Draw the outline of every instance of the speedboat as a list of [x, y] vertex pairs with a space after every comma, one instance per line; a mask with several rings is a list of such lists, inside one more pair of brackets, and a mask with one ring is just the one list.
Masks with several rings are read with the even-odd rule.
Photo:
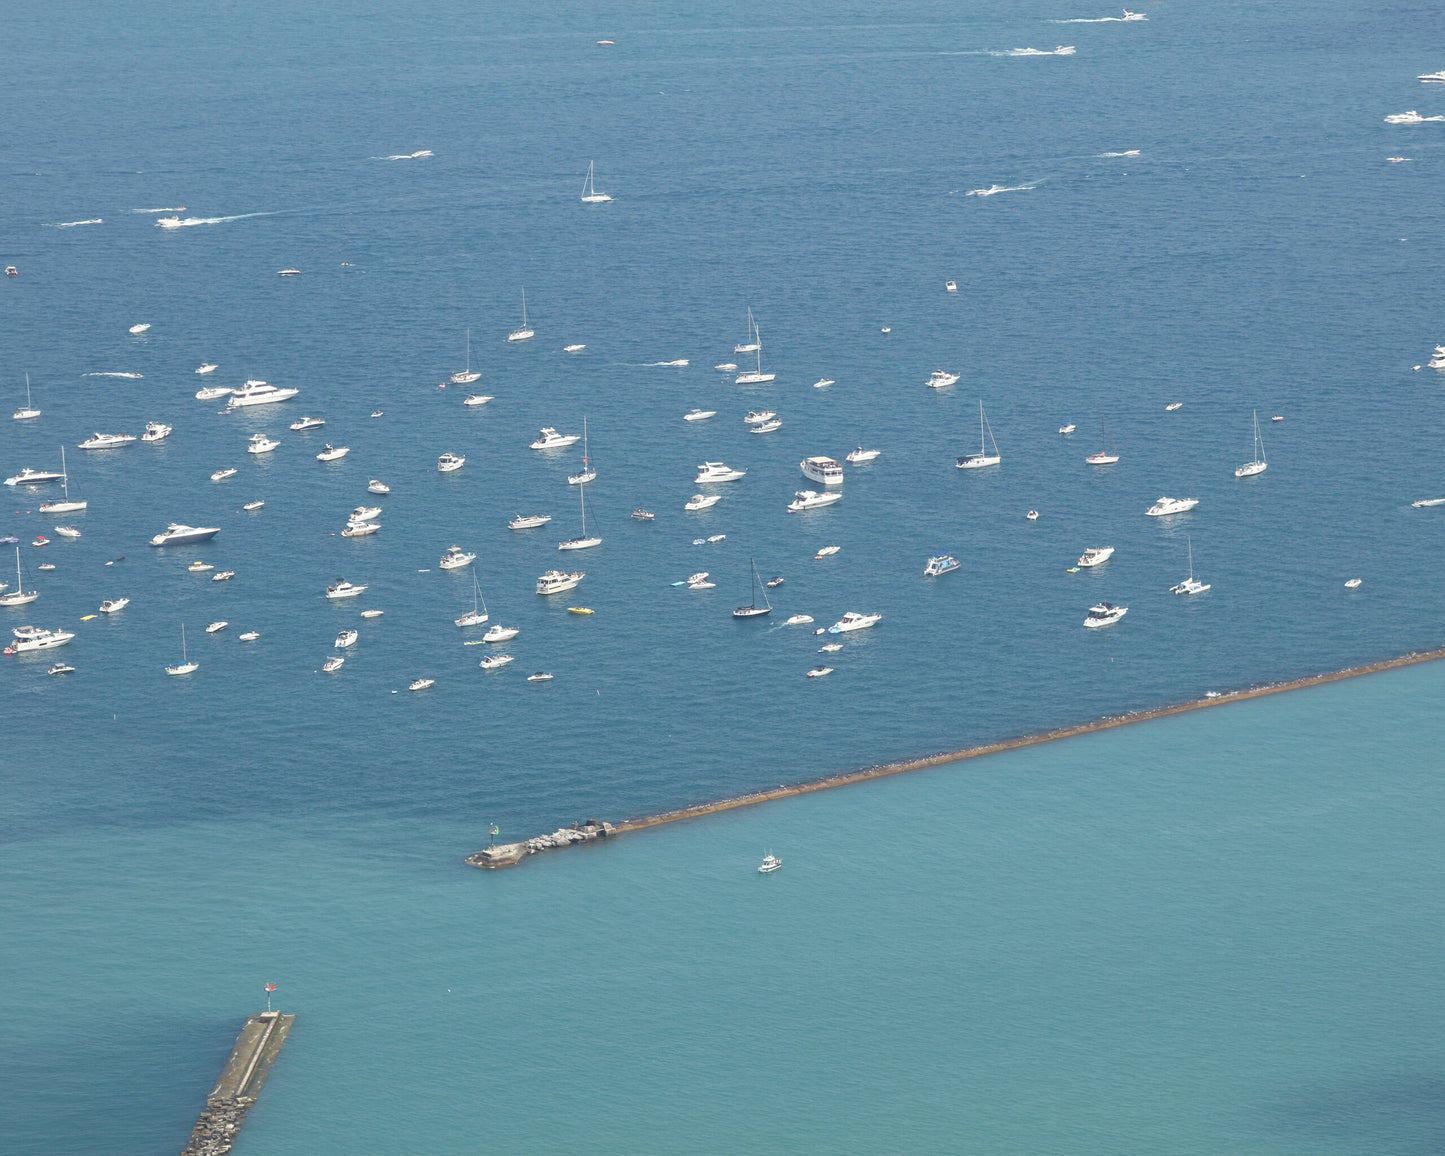
[[574, 343], [563, 347], [563, 351], [570, 354], [578, 353], [586, 349], [586, 344]]
[[1359, 588], [1362, 584], [1362, 580], [1358, 578], [1353, 578], [1348, 580], [1344, 583], [1345, 588], [1353, 590]]
[[197, 375], [206, 375], [215, 371], [219, 366], [214, 363], [204, 363], [194, 370]]
[[570, 614], [581, 616], [589, 616], [594, 614], [594, 610], [586, 607], [575, 606], [566, 608]]
[[1124, 8], [1122, 17], [1120, 18], [1121, 22], [1135, 22], [1148, 20], [1148, 18], [1145, 14], [1134, 12]]
[[824, 456], [812, 456], [805, 459], [799, 463], [799, 467], [804, 476], [820, 484], [828, 486], [838, 486], [844, 483], [844, 473], [840, 464], [834, 459]]
[[446, 473], [458, 471], [465, 463], [465, 457], [451, 452], [446, 452], [439, 457], [437, 467], [439, 472]]
[[1392, 124], [1417, 124], [1435, 121], [1445, 121], [1445, 116], [1435, 116], [1427, 117], [1423, 116], [1417, 111], [1412, 109], [1403, 113], [1389, 115], [1384, 118], [1385, 123]]
[[1148, 516], [1159, 517], [1172, 515], [1190, 511], [1197, 507], [1199, 500], [1191, 498], [1181, 499], [1162, 497], [1145, 511]]
[[339, 632], [335, 640], [334, 645], [336, 649], [345, 649], [351, 647], [357, 642], [359, 632], [354, 629], [348, 629]]
[[960, 562], [949, 553], [940, 553], [930, 557], [925, 567], [924, 576], [940, 576], [960, 567]]
[[252, 630], [238, 634], [238, 640], [244, 642], [250, 642], [258, 640], [261, 634], [258, 631]]
[[1283, 415], [1277, 414], [1272, 416], [1271, 421], [1275, 423], [1279, 423], [1284, 421]]
[[263, 499], [244, 503], [242, 508], [244, 512], [253, 512], [264, 507], [265, 503]]
[[866, 614], [849, 611], [839, 621], [829, 628], [827, 632], [831, 634], [839, 634], [872, 627], [882, 618], [882, 614]]
[[350, 538], [367, 536], [379, 532], [380, 526], [378, 522], [372, 521], [362, 521], [350, 520], [341, 532], [342, 536]]
[[341, 459], [349, 453], [349, 447], [334, 447], [328, 442], [322, 451], [316, 455], [316, 460], [323, 462], [328, 462]]
[[48, 669], [47, 674], [53, 676], [58, 676], [74, 672], [75, 668], [68, 665], [62, 662], [57, 662]]
[[788, 512], [798, 512], [830, 505], [840, 500], [842, 496], [841, 492], [834, 491], [821, 493], [811, 490], [795, 491], [795, 498], [787, 507]]
[[1174, 402], [1166, 404], [1165, 409], [1166, 412], [1174, 412], [1181, 408], [1182, 408], [1183, 402]]
[[113, 600], [106, 600], [101, 603], [98, 609], [99, 613], [109, 614], [117, 612], [125, 608], [130, 602], [130, 598], [121, 598]]
[[775, 588], [784, 584], [785, 580], [781, 575], [774, 575], [767, 580], [764, 584], [767, 588]]
[[222, 570], [213, 575], [211, 581], [218, 582], [231, 580], [235, 575], [235, 570]]
[[510, 640], [520, 634], [520, 629], [495, 624], [487, 630], [482, 639], [483, 643], [492, 643]]
[[778, 419], [772, 419], [772, 420], [751, 426], [749, 430], [750, 434], [764, 434], [773, 432], [780, 428], [783, 423]]
[[470, 394], [464, 399], [462, 404], [467, 407], [480, 407], [495, 399], [493, 395], [474, 394]]
[[97, 432], [79, 444], [79, 448], [90, 450], [99, 450], [119, 448], [132, 444], [138, 439], [133, 435], [103, 434]]
[[806, 671], [806, 677], [813, 679], [824, 677], [832, 673], [834, 668], [827, 666], [819, 666]]
[[861, 464], [870, 462], [880, 455], [881, 451], [865, 449], [861, 445], [848, 454], [845, 459], [850, 464]]
[[694, 422], [708, 419], [715, 415], [716, 411], [697, 409], [693, 409], [683, 416], [685, 421]]
[[308, 416], [305, 416], [290, 424], [289, 429], [295, 432], [301, 432], [312, 429], [322, 427], [326, 424], [325, 420]]
[[31, 543], [32, 547], [40, 548], [49, 544], [49, 539], [42, 535], [37, 535]]
[[23, 636], [16, 630], [14, 639], [4, 653], [8, 655], [23, 653], [52, 648], [66, 644], [75, 637], [74, 633], [61, 630], [52, 630], [36, 628], [30, 628]]
[[408, 689], [411, 691], [420, 691], [425, 690], [431, 687], [435, 684], [435, 680], [428, 678], [420, 678], [411, 682]]
[[367, 585], [355, 585], [344, 579], [326, 588], [326, 597], [331, 600], [350, 598], [358, 596], [367, 589]]
[[634, 520], [643, 521], [652, 521], [656, 518], [654, 513], [643, 508], [639, 507], [634, 509], [631, 516]]
[[238, 470], [235, 468], [224, 468], [213, 472], [210, 476], [211, 482], [221, 482], [229, 479], [237, 474]]
[[758, 869], [759, 873], [770, 873], [779, 869], [782, 865], [782, 861], [769, 853], [763, 860]]
[[1084, 626], [1091, 628], [1097, 628], [1107, 626], [1118, 622], [1128, 611], [1128, 606], [1121, 606], [1106, 602], [1101, 602], [1089, 609], [1088, 615], [1084, 621]]
[[698, 591], [712, 589], [716, 587], [715, 583], [706, 578], [697, 581], [688, 583], [688, 590]]
[[782, 623], [786, 626], [811, 624], [814, 620], [812, 616], [799, 614], [791, 616]]
[[480, 668], [488, 671], [497, 670], [513, 661], [513, 656], [504, 654], [488, 654], [483, 657], [479, 664]]
[[277, 270], [279, 276], [288, 277], [300, 275], [301, 271], [300, 269], [292, 267], [288, 267], [278, 271]]
[[515, 530], [533, 529], [546, 524], [552, 520], [550, 515], [517, 515], [508, 524], [509, 528]]
[[838, 554], [840, 551], [841, 547], [834, 545], [820, 547], [813, 557], [818, 560]]
[[1037, 521], [1039, 517], [1039, 511], [1032, 509], [1026, 513], [1026, 519], [1030, 521]]
[[747, 471], [728, 467], [724, 462], [704, 462], [698, 468], [698, 472], [693, 484], [704, 484], [725, 482], [740, 479], [745, 476]]
[[739, 367], [736, 363], [730, 362], [715, 364], [715, 370], [725, 373], [733, 373], [737, 371]]
[[326, 673], [332, 673], [340, 669], [345, 664], [345, 657], [337, 655], [327, 659], [323, 664], [322, 670]]
[[42, 563], [37, 566], [38, 571], [53, 571], [56, 567], [51, 563]]
[[1423, 83], [1432, 83], [1445, 84], [1445, 70], [1433, 73], [1421, 74], [1416, 78]]
[[1423, 499], [1412, 502], [1412, 508], [1429, 508], [1442, 505], [1445, 505], [1445, 498], [1436, 498], [1432, 499]]
[[1069, 423], [1059, 427], [1059, 434], [1065, 436], [1072, 435], [1076, 429], [1076, 425], [1073, 423]]
[[836, 383], [834, 379], [824, 377], [813, 384], [813, 388], [818, 389], [826, 388]]
[[539, 432], [537, 439], [528, 446], [534, 450], [544, 450], [568, 447], [581, 439], [581, 435], [561, 435], [554, 427], [543, 427]]
[[368, 484], [367, 488], [368, 492], [379, 495], [390, 494], [390, 487], [378, 480], [372, 479]]
[[383, 616], [384, 611], [377, 609], [368, 609], [360, 613], [360, 616], [365, 619], [371, 619]]
[[439, 561], [439, 566], [443, 569], [451, 570], [461, 568], [471, 564], [475, 559], [476, 553], [463, 551], [459, 546], [451, 545]]
[[229, 395], [232, 391], [231, 387], [223, 386], [215, 386], [211, 387], [205, 387], [197, 391], [195, 395], [196, 400], [207, 401], [213, 401], [225, 396]]
[[66, 475], [62, 473], [24, 468], [18, 474], [5, 479], [4, 484], [8, 486], [31, 485], [65, 480]]
[[63, 537], [74, 539], [79, 539], [82, 535], [81, 531], [71, 526], [66, 525], [54, 527], [54, 532]]
[[171, 522], [166, 530], [154, 536], [149, 544], [156, 547], [188, 544], [210, 540], [219, 532], [219, 528], [211, 527], [195, 527]]
[[709, 508], [721, 500], [722, 495], [714, 494], [707, 495], [701, 494], [695, 494], [684, 506], [685, 511], [701, 511]]
[[552, 680], [554, 676], [549, 672], [539, 671], [527, 676], [526, 681], [538, 683]]
[[932, 373], [926, 384], [931, 388], [940, 388], [955, 384], [960, 379], [960, 375], [940, 369]]
[[1115, 551], [1115, 547], [1105, 547], [1087, 548], [1078, 560], [1077, 566], [1083, 568], [1090, 568], [1101, 564], [1109, 560]]
[[763, 424], [774, 419], [776, 416], [775, 412], [770, 410], [764, 410], [760, 411], [749, 411], [743, 419], [746, 424], [751, 425]]
[[150, 323], [139, 323], [129, 327], [129, 333], [133, 335], [140, 335], [145, 333], [152, 327]]
[[206, 633], [211, 634], [218, 633], [226, 628], [230, 624], [224, 620], [220, 620], [210, 623], [206, 628]]
[[537, 579], [536, 588], [536, 593], [540, 595], [549, 595], [566, 591], [575, 588], [585, 576], [585, 572], [565, 572], [552, 569], [547, 571]]
[[153, 443], [161, 441], [168, 437], [172, 431], [172, 427], [160, 422], [149, 422], [146, 426], [140, 440], [146, 443]]
[[352, 512], [349, 519], [354, 522], [370, 522], [375, 520], [380, 517], [382, 510], [380, 507], [373, 507], [357, 506]]
[[214, 570], [215, 565], [197, 560], [187, 567], [188, 572], [195, 573], [205, 573]]
[[264, 381], [251, 379], [247, 381], [241, 388], [231, 391], [228, 404], [231, 409], [281, 402], [289, 399], [299, 394], [299, 389], [291, 388], [278, 388], [270, 385]]
[[280, 445], [279, 441], [271, 439], [267, 434], [258, 432], [251, 437], [247, 447], [247, 452], [254, 455], [258, 455], [274, 451]]

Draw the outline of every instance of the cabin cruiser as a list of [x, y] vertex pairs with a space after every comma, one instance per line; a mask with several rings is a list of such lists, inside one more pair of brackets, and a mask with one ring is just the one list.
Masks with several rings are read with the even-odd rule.
[[836, 491], [819, 493], [811, 490], [795, 491], [794, 500], [787, 506], [788, 512], [797, 512], [829, 505], [841, 499], [841, 493]]
[[29, 485], [59, 481], [64, 481], [67, 476], [63, 473], [25, 468], [18, 474], [5, 479], [4, 484], [8, 486]]
[[195, 395], [196, 400], [207, 401], [212, 401], [228, 395], [232, 392], [231, 387], [225, 386], [214, 386], [212, 387], [205, 387], [197, 391]]
[[79, 448], [90, 450], [99, 450], [119, 448], [132, 444], [138, 439], [133, 435], [102, 434], [97, 432], [79, 444]]
[[1148, 516], [1158, 517], [1172, 515], [1190, 511], [1197, 507], [1199, 500], [1191, 498], [1181, 499], [1162, 497], [1145, 511]]
[[782, 424], [779, 419], [774, 419], [758, 424], [752, 425], [748, 432], [752, 434], [764, 434], [773, 432], [780, 428]]
[[278, 388], [270, 385], [264, 381], [252, 379], [247, 381], [241, 388], [231, 391], [228, 404], [231, 409], [285, 401], [297, 395], [300, 390], [295, 388]]
[[1424, 117], [1414, 109], [1402, 113], [1389, 115], [1384, 118], [1385, 123], [1392, 124], [1418, 124], [1433, 121], [1445, 120], [1445, 116]]
[[1109, 560], [1115, 551], [1115, 547], [1107, 547], [1087, 548], [1078, 560], [1077, 566], [1083, 568], [1090, 568], [1101, 564]]
[[238, 472], [236, 468], [224, 468], [213, 472], [210, 476], [211, 482], [221, 482], [235, 476]]
[[465, 463], [465, 457], [451, 452], [446, 452], [439, 457], [437, 467], [439, 472], [445, 473], [458, 471]]
[[761, 411], [751, 411], [746, 414], [743, 420], [746, 424], [753, 425], [763, 424], [774, 419], [776, 416], [775, 412], [770, 410], [763, 410]]
[[16, 632], [16, 636], [4, 653], [8, 655], [24, 653], [57, 647], [66, 644], [75, 637], [74, 633], [61, 630], [51, 630], [30, 628], [23, 637]]
[[563, 347], [563, 352], [571, 354], [578, 353], [586, 349], [586, 345], [581, 343], [573, 343]]
[[1101, 602], [1089, 609], [1088, 615], [1084, 621], [1084, 626], [1091, 628], [1097, 628], [1107, 626], [1117, 622], [1128, 612], [1128, 607], [1105, 602]]
[[960, 567], [959, 561], [948, 553], [939, 553], [929, 558], [924, 571], [924, 576], [940, 576]]
[[305, 416], [290, 424], [289, 428], [294, 432], [299, 432], [322, 427], [326, 424], [325, 420], [308, 416]]
[[933, 372], [926, 384], [931, 388], [940, 388], [955, 384], [961, 376], [941, 369]]
[[165, 439], [172, 433], [172, 427], [160, 422], [149, 422], [146, 426], [140, 440], [146, 443], [154, 443]]
[[536, 528], [546, 524], [552, 520], [550, 515], [517, 515], [508, 524], [509, 529], [519, 530]]
[[476, 553], [463, 551], [459, 546], [451, 545], [439, 561], [440, 568], [449, 570], [461, 568], [471, 564], [475, 559]]
[[783, 625], [787, 626], [812, 624], [814, 621], [814, 617], [807, 615], [800, 614], [791, 616], [784, 621]]
[[326, 673], [333, 673], [340, 669], [345, 663], [345, 657], [338, 655], [328, 658], [323, 664], [322, 671]]
[[513, 656], [502, 654], [490, 654], [484, 656], [479, 664], [481, 669], [489, 671], [499, 669], [513, 661]]
[[850, 464], [861, 464], [873, 461], [882, 451], [865, 449], [861, 445], [848, 454], [845, 459]]
[[350, 598], [358, 596], [367, 589], [367, 585], [357, 585], [343, 579], [334, 584], [328, 586], [326, 590], [326, 597], [331, 600]]
[[274, 451], [280, 445], [279, 441], [272, 439], [265, 433], [259, 432], [251, 436], [247, 448], [247, 452], [254, 455], [258, 455]]
[[574, 572], [568, 573], [553, 569], [547, 571], [537, 579], [536, 593], [540, 595], [548, 595], [563, 592], [575, 588], [585, 576], [585, 572]]
[[194, 370], [197, 375], [206, 375], [215, 371], [219, 366], [214, 363], [204, 363]]
[[109, 614], [117, 612], [125, 608], [130, 602], [130, 598], [121, 598], [112, 600], [106, 600], [101, 603], [98, 609], [99, 613]]
[[470, 394], [464, 399], [462, 404], [467, 407], [480, 407], [495, 399], [493, 395], [474, 394]]
[[360, 521], [350, 520], [341, 532], [341, 536], [351, 538], [366, 536], [379, 532], [380, 523], [372, 521]]
[[333, 646], [338, 649], [345, 649], [351, 647], [357, 642], [358, 636], [358, 631], [354, 629], [347, 629], [338, 633]]
[[543, 450], [567, 447], [582, 439], [580, 435], [561, 435], [554, 427], [543, 427], [539, 432], [537, 439], [528, 447], [535, 450]]
[[62, 662], [57, 662], [48, 669], [47, 674], [53, 676], [59, 676], [74, 672], [75, 668], [68, 665]]
[[834, 459], [824, 456], [813, 456], [805, 459], [799, 463], [800, 470], [808, 479], [827, 486], [838, 486], [844, 483], [844, 473], [840, 464]]
[[721, 495], [715, 494], [706, 495], [702, 494], [695, 494], [684, 506], [685, 511], [701, 511], [709, 508], [721, 500]]
[[218, 620], [207, 625], [205, 629], [207, 634], [213, 634], [218, 633], [228, 627], [229, 622], [224, 620]]
[[338, 460], [349, 454], [349, 447], [334, 447], [328, 442], [322, 451], [316, 455], [316, 460], [323, 462], [328, 462]]
[[356, 522], [370, 522], [375, 520], [380, 517], [382, 511], [381, 507], [373, 507], [357, 506], [352, 512], [350, 520]]
[[724, 462], [713, 462], [709, 461], [701, 464], [698, 468], [698, 472], [693, 484], [704, 484], [725, 482], [740, 479], [745, 476], [747, 471], [728, 467]]
[[841, 619], [826, 631], [831, 634], [839, 634], [858, 630], [874, 626], [882, 618], [882, 614], [865, 614], [849, 611]]
[[390, 494], [390, 487], [378, 480], [372, 479], [368, 484], [367, 488], [368, 492], [379, 495]]
[[411, 691], [420, 691], [428, 689], [435, 684], [435, 680], [428, 678], [420, 678], [411, 682], [408, 689]]
[[219, 532], [219, 528], [194, 527], [182, 524], [173, 523], [168, 525], [167, 529], [150, 539], [150, 545], [159, 547], [164, 546], [190, 544], [210, 540]]
[[693, 409], [683, 416], [685, 421], [694, 422], [708, 419], [715, 415], [716, 411], [697, 409]]
[[264, 507], [265, 503], [264, 500], [255, 500], [243, 504], [242, 508], [244, 512], [253, 512]]

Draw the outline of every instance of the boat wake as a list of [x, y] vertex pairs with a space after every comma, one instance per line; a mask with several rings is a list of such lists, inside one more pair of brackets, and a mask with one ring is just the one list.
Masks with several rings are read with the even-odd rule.
[[648, 363], [650, 366], [663, 367], [685, 367], [689, 366], [689, 359], [678, 359], [677, 360]]
[[1140, 22], [1149, 20], [1146, 14], [1130, 12], [1126, 9], [1123, 16], [1115, 17], [1089, 18], [1054, 19], [1047, 22], [1057, 24], [1086, 24], [1116, 22]]
[[374, 156], [369, 159], [393, 161], [428, 158], [434, 155], [433, 150], [420, 150], [410, 154], [399, 154], [383, 156]]
[[1037, 188], [1037, 185], [1015, 186], [1005, 186], [993, 185], [989, 187], [970, 190], [965, 194], [968, 196], [989, 197], [1002, 193], [1018, 191], [1031, 191]]
[[143, 375], [139, 373], [127, 372], [89, 372], [81, 375], [87, 377], [98, 377], [115, 378], [135, 380], [142, 379]]
[[158, 227], [170, 229], [203, 225], [211, 225], [269, 215], [272, 213], [248, 213], [243, 214], [210, 218], [189, 217], [183, 218], [173, 216], [161, 217], [155, 222]]
[[54, 223], [46, 227], [63, 228], [67, 228], [104, 223], [102, 218], [91, 219], [72, 221], [68, 222]]
[[1121, 151], [1107, 151], [1096, 155], [1101, 158], [1116, 158], [1139, 157], [1142, 150], [1136, 149]]
[[176, 207], [131, 209], [131, 212], [137, 214], [147, 214], [180, 213], [186, 211], [186, 206], [180, 206]]
[[1076, 51], [1075, 46], [1059, 46], [1052, 50], [1039, 50], [1031, 47], [1010, 49], [997, 55], [1011, 57], [1063, 56], [1075, 55]]

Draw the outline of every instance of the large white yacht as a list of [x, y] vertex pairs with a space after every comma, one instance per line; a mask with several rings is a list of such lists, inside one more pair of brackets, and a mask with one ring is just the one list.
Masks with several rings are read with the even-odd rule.
[[465, 457], [451, 452], [445, 452], [438, 459], [438, 471], [443, 473], [454, 472], [460, 469], [465, 463]]
[[138, 439], [133, 435], [111, 434], [104, 434], [97, 432], [79, 444], [79, 448], [90, 450], [99, 450], [119, 448], [133, 444]]
[[196, 527], [173, 523], [164, 531], [152, 537], [149, 544], [155, 547], [190, 544], [210, 540], [219, 532], [219, 528]]
[[1089, 628], [1098, 628], [1114, 624], [1127, 614], [1128, 607], [1105, 602], [1101, 602], [1091, 607], [1083, 624]]
[[343, 579], [334, 584], [327, 587], [326, 595], [329, 600], [339, 600], [358, 596], [367, 589], [366, 585], [353, 584]]
[[825, 486], [841, 486], [844, 481], [844, 472], [842, 466], [835, 460], [826, 456], [811, 456], [800, 462], [800, 471], [809, 479]]
[[698, 468], [698, 472], [693, 484], [719, 483], [740, 479], [745, 476], [747, 471], [728, 467], [724, 462], [704, 462]]
[[338, 633], [333, 646], [338, 649], [347, 649], [354, 645], [358, 639], [358, 631], [354, 629], [346, 629]]
[[300, 390], [295, 388], [278, 388], [270, 385], [264, 381], [252, 379], [246, 382], [242, 387], [231, 392], [229, 403], [230, 409], [285, 401], [297, 395]]
[[840, 500], [842, 496], [841, 492], [836, 491], [820, 492], [810, 490], [796, 491], [794, 499], [787, 507], [788, 512], [797, 512], [827, 506]]
[[247, 452], [254, 455], [258, 455], [271, 452], [279, 447], [280, 442], [273, 439], [263, 432], [258, 432], [251, 437], [247, 447]]
[[1114, 546], [1089, 548], [1078, 559], [1077, 566], [1083, 568], [1089, 568], [1100, 565], [1109, 560], [1115, 551]]
[[575, 588], [585, 576], [585, 572], [575, 571], [570, 573], [552, 569], [537, 578], [536, 593], [540, 595], [548, 595], [563, 592]]
[[580, 435], [561, 435], [554, 427], [543, 427], [539, 432], [537, 439], [528, 447], [535, 450], [543, 450], [567, 447], [582, 439]]
[[854, 631], [874, 626], [882, 618], [882, 614], [866, 614], [849, 611], [836, 623], [827, 629], [827, 633], [838, 634]]
[[683, 506], [686, 511], [697, 511], [706, 510], [721, 500], [722, 495], [716, 494], [696, 494]]
[[65, 473], [24, 468], [18, 474], [5, 479], [4, 484], [8, 486], [31, 485], [65, 480]]
[[154, 443], [166, 439], [172, 432], [172, 427], [160, 422], [149, 422], [146, 426], [140, 440], [146, 443]]
[[443, 569], [457, 569], [469, 565], [474, 561], [476, 556], [474, 552], [467, 552], [453, 544], [439, 560], [439, 566]]
[[1191, 498], [1182, 499], [1162, 497], [1145, 511], [1148, 516], [1159, 517], [1172, 515], [1190, 511], [1197, 507], [1199, 500]]
[[380, 523], [373, 521], [363, 521], [349, 520], [346, 526], [341, 532], [342, 537], [354, 538], [368, 536], [380, 532]]
[[508, 522], [509, 529], [520, 530], [537, 528], [546, 524], [552, 520], [551, 515], [518, 515]]
[[17, 636], [5, 650], [5, 654], [16, 654], [52, 648], [66, 644], [75, 637], [74, 633], [61, 630], [42, 630], [29, 633], [23, 637]]
[[940, 388], [955, 384], [961, 376], [941, 369], [933, 371], [926, 384], [931, 388]]

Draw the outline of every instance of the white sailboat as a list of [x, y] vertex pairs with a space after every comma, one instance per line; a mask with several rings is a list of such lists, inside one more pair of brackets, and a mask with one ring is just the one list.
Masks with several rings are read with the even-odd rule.
[[464, 371], [452, 374], [449, 380], [451, 384], [470, 384], [480, 379], [481, 375], [480, 371], [474, 372], [470, 370], [470, 327], [466, 331], [466, 367]]
[[589, 165], [581, 196], [581, 202], [585, 204], [610, 203], [612, 199], [607, 193], [600, 193], [595, 190], [594, 177], [594, 162], [589, 160]]
[[1170, 592], [1177, 595], [1191, 595], [1206, 592], [1211, 589], [1211, 585], [1200, 582], [1194, 577], [1192, 563], [1192, 539], [1187, 536], [1189, 564], [1189, 574], [1187, 578], [1170, 588]]
[[597, 476], [597, 471], [589, 465], [588, 447], [587, 420], [584, 415], [584, 433], [583, 437], [584, 445], [583, 470], [579, 473], [568, 476], [568, 484], [582, 486], [594, 481]]
[[[980, 450], [978, 454], [961, 456], [955, 461], [958, 469], [972, 469], [998, 465], [1002, 461], [989, 424], [986, 418], [982, 401], [980, 399]], [[987, 453], [987, 443], [993, 443], [993, 454]]]
[[9, 593], [0, 595], [0, 606], [7, 607], [25, 605], [38, 600], [38, 591], [25, 591], [21, 574], [20, 561], [20, 550], [17, 545], [16, 550], [17, 584], [16, 589]]
[[760, 348], [759, 340], [755, 335], [755, 322], [750, 307], [748, 307], [747, 330], [746, 342], [735, 346], [734, 353], [748, 353], [757, 352]]
[[489, 617], [484, 600], [480, 594], [479, 585], [475, 571], [473, 571], [474, 585], [474, 603], [473, 610], [464, 614], [455, 620], [455, 624], [459, 627], [466, 627], [484, 624], [488, 621]]
[[187, 655], [184, 624], [182, 624], [183, 658], [180, 664], [166, 665], [165, 670], [168, 675], [175, 676], [187, 675], [198, 669], [199, 663], [189, 660]]
[[752, 597], [749, 605], [736, 608], [733, 612], [733, 618], [748, 618], [764, 616], [771, 613], [772, 608], [766, 594], [765, 586], [762, 590], [765, 605], [757, 608], [756, 601], [760, 585], [760, 581], [755, 561], [750, 559], [752, 571]]
[[523, 315], [522, 324], [520, 328], [509, 333], [507, 339], [509, 343], [525, 341], [533, 338], [535, 333], [528, 323], [526, 306], [525, 289], [522, 293], [522, 309]]
[[754, 321], [752, 350], [756, 355], [756, 367], [754, 371], [746, 371], [739, 373], [735, 379], [735, 384], [739, 385], [768, 383], [775, 380], [775, 373], [764, 373], [761, 368], [761, 344], [760, 331]]
[[85, 510], [89, 503], [85, 500], [70, 500], [68, 494], [68, 472], [65, 462], [65, 452], [63, 444], [61, 448], [62, 464], [62, 480], [64, 495], [62, 500], [41, 503], [39, 507], [40, 512], [46, 514], [57, 514]]
[[589, 536], [587, 532], [585, 513], [585, 498], [586, 486], [579, 486], [579, 495], [581, 499], [582, 531], [581, 535], [563, 542], [559, 544], [558, 550], [578, 550], [592, 548], [601, 544], [602, 540], [599, 536]]
[[1236, 478], [1243, 478], [1260, 474], [1266, 471], [1268, 465], [1265, 453], [1256, 409], [1254, 413], [1253, 425], [1254, 429], [1254, 456], [1252, 460], [1242, 465], [1234, 471]]
[[41, 416], [41, 411], [33, 407], [29, 380], [27, 372], [26, 377], [26, 386], [27, 398], [26, 405], [13, 413], [13, 420], [20, 421], [33, 419]]

